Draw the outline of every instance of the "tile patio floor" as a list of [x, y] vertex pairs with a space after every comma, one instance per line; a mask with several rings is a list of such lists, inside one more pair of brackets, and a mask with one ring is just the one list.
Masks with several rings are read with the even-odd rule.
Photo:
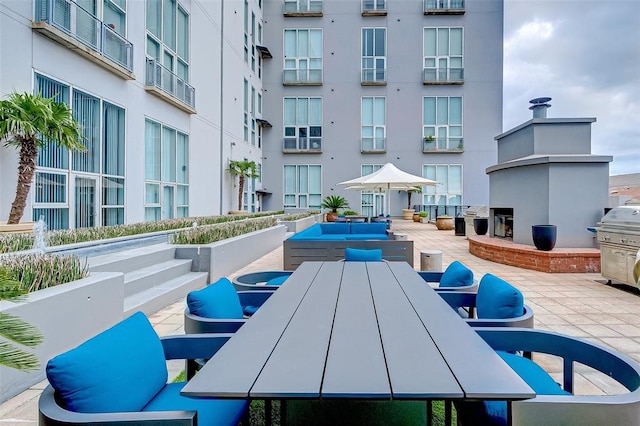
[[[468, 253], [468, 243], [464, 236], [454, 236], [454, 231], [439, 231], [432, 225], [394, 219], [392, 229], [396, 232], [407, 233], [409, 239], [414, 241], [414, 268], [420, 270], [420, 250], [442, 250], [444, 267], [454, 260], [459, 260], [472, 269], [477, 279], [489, 272], [502, 278], [519, 288], [525, 296], [525, 303], [533, 308], [536, 328], [559, 332], [593, 341], [621, 352], [640, 362], [640, 292], [624, 286], [608, 286], [600, 274], [553, 274], [533, 271], [495, 263], [478, 258]], [[38, 423], [37, 401], [40, 392], [47, 385], [45, 380], [0, 406], [0, 426], [19, 426]], [[576, 370], [580, 373], [575, 382], [577, 394], [613, 394], [625, 391], [621, 386], [602, 375], [584, 367]], [[159, 335], [182, 334], [184, 298], [151, 316], [151, 321]], [[261, 270], [282, 270], [282, 248], [278, 248], [232, 275]], [[561, 364], [555, 358], [538, 356], [534, 359], [560, 381]], [[180, 362], [170, 365], [170, 370], [175, 376], [182, 366]]]

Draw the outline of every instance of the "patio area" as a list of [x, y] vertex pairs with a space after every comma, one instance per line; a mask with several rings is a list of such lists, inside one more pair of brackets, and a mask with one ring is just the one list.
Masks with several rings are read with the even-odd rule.
[[[525, 297], [525, 303], [533, 308], [535, 316], [535, 328], [550, 330], [589, 340], [623, 353], [640, 362], [640, 292], [625, 286], [608, 286], [599, 273], [545, 273], [491, 262], [471, 255], [468, 248], [468, 240], [464, 237], [454, 235], [454, 231], [438, 231], [434, 225], [394, 219], [392, 227], [393, 231], [406, 234], [415, 243], [414, 258], [415, 269], [420, 269], [420, 251], [425, 250], [441, 250], [443, 254], [443, 267], [457, 259], [472, 269], [477, 280], [487, 273], [497, 275], [520, 289]], [[0, 426], [32, 424], [37, 424], [38, 414], [37, 403], [40, 392], [46, 386], [46, 382], [42, 382], [0, 406]], [[585, 368], [576, 370], [580, 373], [575, 382], [576, 394], [591, 395], [620, 393], [624, 389], [602, 375]], [[183, 312], [186, 302], [182, 299], [151, 316], [150, 320], [159, 335], [183, 334]], [[282, 248], [280, 247], [236, 272], [233, 276], [254, 271], [282, 269]], [[536, 361], [560, 381], [560, 366], [552, 359], [535, 357]], [[170, 370], [177, 374], [182, 367], [182, 361], [170, 366]]]

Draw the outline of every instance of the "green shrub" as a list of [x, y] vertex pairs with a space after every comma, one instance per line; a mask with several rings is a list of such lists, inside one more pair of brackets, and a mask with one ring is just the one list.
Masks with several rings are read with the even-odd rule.
[[420, 211], [422, 212], [419, 212], [419, 217], [423, 218], [427, 218], [428, 216], [428, 212], [424, 211]]
[[8, 272], [8, 278], [20, 283], [20, 287], [28, 292], [31, 292], [84, 278], [88, 275], [89, 271], [88, 266], [86, 262], [82, 263], [78, 257], [73, 255], [69, 256], [62, 256], [51, 254], [29, 254], [27, 255], [15, 255], [0, 257], [0, 268]]
[[277, 222], [275, 217], [250, 219], [237, 223], [225, 223], [203, 226], [199, 226], [186, 230], [175, 233], [171, 238], [171, 243], [176, 244], [207, 244], [275, 226]]
[[343, 213], [343, 215], [348, 216], [353, 216], [358, 215], [358, 213], [352, 210], [345, 210]]

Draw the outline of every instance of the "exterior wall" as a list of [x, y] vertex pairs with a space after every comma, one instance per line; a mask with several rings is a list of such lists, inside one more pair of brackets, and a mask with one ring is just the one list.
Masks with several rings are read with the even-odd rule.
[[[322, 164], [322, 197], [336, 193], [347, 198], [352, 209], [358, 211], [360, 207], [360, 191], [346, 191], [336, 183], [361, 176], [361, 164], [383, 164], [391, 161], [400, 169], [420, 176], [424, 164], [463, 164], [463, 204], [487, 204], [489, 181], [483, 170], [495, 161], [496, 148], [492, 140], [502, 129], [502, 67], [503, 1], [466, 2], [465, 15], [423, 15], [423, 2], [387, 1], [387, 16], [361, 17], [361, 1], [325, 0], [323, 4], [323, 17], [284, 17], [281, 2], [264, 2], [265, 38], [274, 57], [266, 62], [264, 83], [265, 93], [264, 116], [274, 126], [264, 132], [263, 162], [265, 172], [264, 185], [273, 195], [265, 199], [265, 209], [277, 209], [283, 205], [283, 164]], [[422, 77], [423, 45], [423, 27], [464, 26], [464, 85], [423, 85]], [[422, 108], [424, 96], [463, 96], [464, 153], [422, 153]], [[286, 86], [282, 85], [283, 59], [283, 28], [323, 29], [323, 84], [319, 86]], [[283, 100], [285, 96], [320, 96], [323, 100], [322, 154], [283, 154]], [[361, 31], [362, 27], [387, 27], [387, 86], [362, 86], [360, 81], [361, 53]], [[361, 100], [362, 96], [386, 96], [386, 153], [366, 154], [360, 152], [361, 128]], [[407, 203], [406, 192], [391, 191], [391, 214], [398, 217]], [[412, 204], [421, 204], [420, 194], [412, 196]]]

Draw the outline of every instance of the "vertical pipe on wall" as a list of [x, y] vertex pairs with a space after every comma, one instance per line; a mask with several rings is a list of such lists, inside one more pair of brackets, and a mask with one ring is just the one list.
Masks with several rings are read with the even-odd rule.
[[224, 24], [225, 20], [224, 13], [224, 4], [225, 0], [221, 0], [220, 47], [220, 141], [219, 139], [220, 147], [220, 157], [219, 178], [220, 182], [219, 201], [219, 214], [223, 215], [224, 183], [224, 172], [225, 168], [223, 155], [224, 151], [223, 146], [224, 124], [224, 107], [223, 103], [224, 95], [223, 97], [224, 87]]

